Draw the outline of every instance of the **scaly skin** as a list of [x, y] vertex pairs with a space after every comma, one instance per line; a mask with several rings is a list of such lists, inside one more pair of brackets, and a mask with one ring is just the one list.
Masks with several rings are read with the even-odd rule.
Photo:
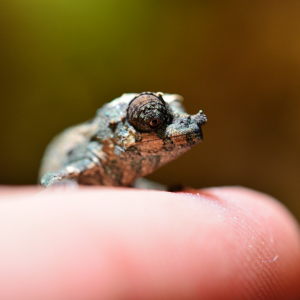
[[92, 121], [69, 128], [56, 137], [49, 145], [44, 156], [40, 172], [42, 185], [46, 187], [57, 184], [64, 179], [72, 179], [80, 184], [114, 186], [132, 186], [137, 179], [151, 173], [160, 167], [175, 159], [203, 140], [201, 126], [205, 124], [207, 120], [202, 111], [194, 115], [187, 114], [181, 102], [182, 96], [167, 94], [146, 92], [139, 94], [125, 94], [100, 108]]

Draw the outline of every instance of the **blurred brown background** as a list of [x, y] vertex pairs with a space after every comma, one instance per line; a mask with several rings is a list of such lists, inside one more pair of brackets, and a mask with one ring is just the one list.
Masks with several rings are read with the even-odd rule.
[[269, 1], [264, 3], [257, 1], [186, 1], [104, 0], [100, 1], [46, 0], [0, 1], [0, 87], [1, 99], [0, 184], [35, 184], [40, 160], [46, 145], [54, 135], [69, 126], [87, 120], [93, 116], [97, 108], [126, 92], [159, 91], [184, 95], [187, 112], [196, 113], [201, 109], [208, 115], [208, 122], [204, 128], [204, 142], [182, 157], [152, 174], [149, 178], [167, 184], [182, 183], [189, 186], [200, 187], [223, 185], [242, 185], [268, 193], [282, 201], [300, 219], [299, 181], [300, 177], [300, 118], [300, 2], [286, 1]]

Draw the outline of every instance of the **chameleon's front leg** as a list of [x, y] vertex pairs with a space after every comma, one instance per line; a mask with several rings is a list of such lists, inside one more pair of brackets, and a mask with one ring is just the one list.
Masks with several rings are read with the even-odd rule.
[[133, 187], [140, 189], [160, 190], [164, 191], [168, 191], [168, 187], [166, 185], [162, 184], [152, 181], [149, 180], [144, 178], [139, 178], [134, 182]]
[[40, 180], [40, 184], [45, 187], [48, 187], [61, 184], [63, 180], [63, 182], [77, 182], [77, 178], [84, 172], [95, 167], [96, 163], [90, 159], [88, 158], [84, 158], [69, 164], [65, 167], [55, 172], [48, 172], [43, 175]]
[[169, 186], [159, 183], [143, 178], [138, 178], [133, 185], [133, 187], [140, 189], [159, 190], [163, 191], [176, 192], [182, 192], [186, 189], [189, 189], [189, 187], [179, 184]]

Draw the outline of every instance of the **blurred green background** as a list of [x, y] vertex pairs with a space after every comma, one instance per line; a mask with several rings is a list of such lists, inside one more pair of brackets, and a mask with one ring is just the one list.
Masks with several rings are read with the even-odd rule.
[[78, 1], [74, 0], [12, 1], [0, 1], [0, 76], [1, 110], [0, 127], [1, 133], [0, 184], [35, 184], [40, 161], [45, 147], [53, 136], [69, 126], [90, 119], [99, 107], [126, 92], [159, 91], [184, 95], [187, 112], [195, 114], [201, 109], [208, 115], [208, 122], [204, 128], [204, 142], [193, 149], [187, 154], [149, 176], [153, 180], [168, 184], [180, 183], [194, 187], [226, 185], [241, 185], [256, 189], [272, 195], [281, 201], [300, 219], [299, 181], [300, 177], [300, 100], [300, 1], [167, 1], [124, 0]]

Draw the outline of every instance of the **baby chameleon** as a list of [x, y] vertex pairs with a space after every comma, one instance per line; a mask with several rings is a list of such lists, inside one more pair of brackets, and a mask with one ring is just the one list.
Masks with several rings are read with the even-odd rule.
[[139, 94], [125, 94], [100, 108], [97, 112], [95, 117], [90, 121], [67, 129], [55, 138], [48, 146], [42, 161], [40, 172], [41, 176], [40, 183], [46, 187], [54, 185], [65, 179], [71, 179], [80, 184], [89, 185], [122, 186], [132, 186], [136, 184], [137, 179], [151, 173], [160, 167], [175, 159], [195, 145], [203, 140], [201, 127], [208, 120], [201, 110], [195, 115], [187, 114], [182, 104], [182, 97], [178, 95], [147, 92]]

